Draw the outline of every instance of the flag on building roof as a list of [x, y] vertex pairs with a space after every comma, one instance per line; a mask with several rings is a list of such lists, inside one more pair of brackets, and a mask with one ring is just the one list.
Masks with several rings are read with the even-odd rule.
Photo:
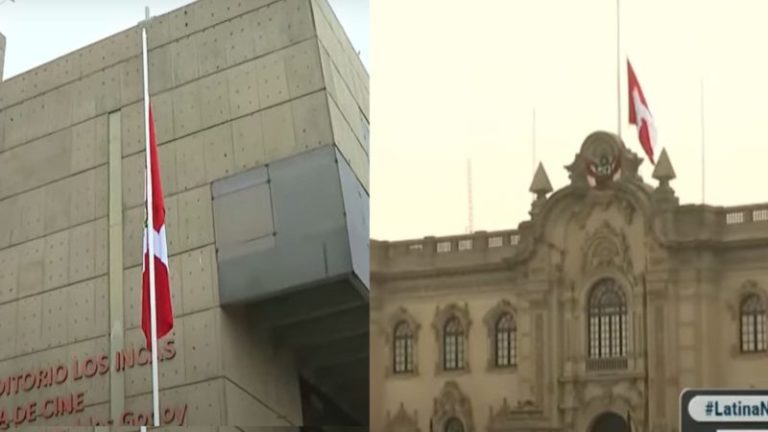
[[627, 61], [629, 101], [629, 123], [636, 125], [638, 132], [638, 137], [642, 147], [652, 164], [655, 164], [654, 154], [657, 145], [656, 130], [655, 123], [644, 95], [634, 71], [628, 59]]

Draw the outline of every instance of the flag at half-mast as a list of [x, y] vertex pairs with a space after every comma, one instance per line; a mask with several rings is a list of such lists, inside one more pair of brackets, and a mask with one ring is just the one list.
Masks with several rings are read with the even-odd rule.
[[627, 61], [629, 102], [629, 123], [636, 125], [638, 132], [638, 137], [642, 147], [652, 164], [655, 164], [655, 152], [657, 145], [656, 126], [647, 102], [634, 71], [628, 59]]
[[[147, 341], [147, 347], [151, 349], [152, 344], [151, 333], [151, 315], [150, 300], [148, 235], [153, 235], [156, 309], [157, 327], [157, 338], [159, 339], [169, 333], [173, 327], [173, 318], [166, 236], [164, 199], [162, 189], [156, 136], [153, 116], [150, 106], [149, 111], [149, 138], [150, 164], [152, 184], [152, 202], [153, 228], [150, 232], [145, 214], [145, 226], [143, 244], [142, 310], [141, 325]], [[145, 212], [150, 205], [146, 201], [147, 195], [145, 188]], [[145, 187], [148, 187], [147, 183], [145, 175]]]

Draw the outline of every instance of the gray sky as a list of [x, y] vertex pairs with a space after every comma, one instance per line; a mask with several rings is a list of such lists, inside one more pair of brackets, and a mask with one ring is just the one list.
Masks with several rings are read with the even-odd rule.
[[[152, 15], [159, 15], [193, 2], [189, 0], [126, 0], [116, 1], [94, 0], [16, 0], [15, 4], [8, 0], [0, 0], [0, 30], [7, 38], [4, 78], [11, 77], [89, 44], [136, 25], [144, 16], [144, 7], [149, 4]], [[369, 52], [369, 35], [368, 0], [328, 0], [367, 67]]]
[[[586, 136], [596, 130], [617, 131], [616, 58], [616, 2], [603, 0], [480, 0], [470, 3], [444, 0], [375, 0], [371, 11], [375, 78], [372, 82], [371, 233], [374, 238], [388, 240], [465, 233], [468, 219], [466, 158], [473, 158], [474, 230], [510, 229], [527, 218], [532, 196], [528, 191], [532, 177], [532, 109], [536, 108], [537, 159], [543, 162], [555, 190], [568, 184], [564, 165], [569, 164]], [[762, 177], [768, 167], [768, 65], [764, 45], [768, 38], [768, 2], [757, 0], [621, 0], [622, 58], [621, 84], [623, 137], [630, 149], [644, 157], [634, 128], [627, 124], [625, 55], [630, 58], [658, 126], [659, 145], [666, 148], [679, 178], [671, 183], [683, 203], [701, 203], [701, 166], [700, 81], [705, 82], [706, 202], [717, 206], [768, 202], [768, 184]], [[640, 168], [644, 179], [655, 186], [647, 160]]]

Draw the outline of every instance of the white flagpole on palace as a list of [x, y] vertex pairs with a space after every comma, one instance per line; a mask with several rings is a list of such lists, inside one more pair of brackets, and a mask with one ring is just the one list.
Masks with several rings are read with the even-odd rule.
[[536, 111], [535, 106], [532, 111], [532, 177], [535, 173], [536, 169], [536, 116]]
[[616, 70], [617, 76], [616, 80], [617, 90], [617, 129], [619, 138], [621, 138], [622, 132], [621, 102], [621, 62], [620, 39], [620, 0], [616, 0]]
[[700, 82], [700, 116], [701, 138], [701, 177], [702, 175], [701, 184], [701, 199], [703, 205], [705, 202], [705, 170], [706, 166], [705, 151], [705, 143], [704, 108], [704, 89], [703, 78]]
[[[531, 178], [535, 177], [537, 166], [536, 161], [537, 163], [536, 156], [536, 111], [535, 106], [532, 111], [532, 138], [531, 136], [532, 142], [532, 169]], [[536, 194], [532, 193], [533, 198], [536, 199]]]
[[150, 143], [150, 131], [148, 69], [147, 28], [150, 18], [149, 7], [145, 7], [145, 20], [142, 26], [143, 83], [144, 97], [144, 110], [146, 165], [146, 192], [147, 230], [149, 278], [150, 304], [151, 339], [152, 358], [151, 362], [152, 370], [153, 422], [155, 427], [160, 427], [159, 387], [157, 325], [155, 277], [155, 255], [153, 213], [153, 197]]

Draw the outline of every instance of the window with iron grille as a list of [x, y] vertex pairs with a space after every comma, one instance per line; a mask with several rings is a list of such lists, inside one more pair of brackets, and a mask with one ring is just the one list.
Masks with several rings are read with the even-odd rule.
[[516, 365], [516, 325], [513, 316], [508, 313], [504, 313], [497, 321], [495, 329], [495, 365], [498, 367], [508, 367]]
[[414, 364], [413, 353], [413, 347], [414, 335], [410, 325], [406, 322], [400, 322], [395, 326], [394, 333], [394, 345], [393, 349], [394, 357], [394, 373], [408, 373], [413, 371]]
[[625, 357], [627, 353], [627, 309], [624, 294], [621, 288], [615, 280], [606, 278], [599, 281], [594, 285], [589, 296], [588, 315], [588, 325], [589, 357], [593, 359], [620, 358]]
[[464, 328], [458, 318], [452, 317], [446, 321], [444, 328], [444, 342], [443, 346], [444, 352], [444, 370], [458, 370], [464, 368], [464, 360], [465, 338]]
[[744, 298], [741, 304], [740, 312], [741, 318], [741, 348], [742, 352], [758, 352], [765, 351], [768, 347], [765, 330], [766, 320], [766, 311], [765, 306], [761, 298], [755, 294], [750, 294]]

